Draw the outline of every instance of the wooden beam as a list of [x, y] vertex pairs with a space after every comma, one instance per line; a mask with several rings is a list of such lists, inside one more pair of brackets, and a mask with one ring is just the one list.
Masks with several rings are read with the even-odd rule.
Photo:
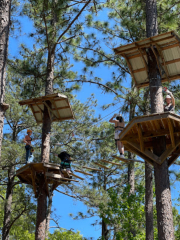
[[[60, 107], [52, 108], [52, 110], [56, 110], [67, 109], [71, 107], [69, 106], [63, 106], [65, 107]], [[53, 102], [55, 102], [54, 99]]]
[[169, 156], [180, 144], [180, 140], [179, 140], [175, 142], [175, 146], [171, 146], [167, 149], [166, 149], [162, 155], [160, 156], [161, 162], [161, 164], [164, 162], [167, 157], [169, 157]]
[[94, 175], [89, 173], [76, 169], [75, 168], [74, 172], [78, 172], [83, 174], [86, 175], [92, 176]]
[[171, 140], [172, 144], [172, 147], [175, 147], [175, 143], [174, 132], [174, 127], [172, 123], [172, 120], [168, 118], [168, 123], [170, 135]]
[[[179, 42], [175, 41], [174, 42], [174, 43], [168, 46], [162, 47], [161, 45], [161, 49], [164, 50], [171, 48], [178, 47], [180, 46]], [[158, 44], [158, 46], [159, 46], [159, 45]]]
[[[152, 37], [148, 39], [144, 39], [147, 41], [147, 40], [151, 40], [147, 43], [145, 43], [141, 45], [140, 44], [138, 45], [140, 49], [141, 48], [149, 48], [150, 46], [151, 45], [155, 43], [157, 43], [165, 40], [169, 40], [174, 38], [174, 36], [169, 36], [169, 37], [158, 39], [160, 40], [154, 40], [154, 38], [152, 42]], [[123, 53], [128, 54], [126, 53], [134, 50], [137, 50], [137, 47], [134, 47], [134, 43], [130, 44], [132, 45], [132, 48], [127, 49], [119, 51], [118, 49], [119, 47], [114, 49], [116, 55], [122, 55], [125, 54]], [[128, 46], [126, 45], [122, 47]], [[140, 42], [139, 40], [138, 43]], [[144, 41], [143, 39], [142, 41]], [[128, 45], [130, 45], [129, 43]]]
[[[167, 77], [161, 79], [161, 82], [164, 83], [168, 81], [171, 80], [169, 81], [173, 81], [179, 79], [180, 79], [180, 74], [176, 74], [173, 76], [169, 76], [169, 80], [166, 78]], [[149, 86], [149, 82], [144, 83], [146, 82], [141, 83], [136, 85], [137, 88], [141, 88]]]
[[127, 58], [125, 54], [123, 54], [123, 56], [125, 59], [130, 70], [130, 72], [134, 80], [135, 84], [137, 84], [135, 76], [133, 72], [133, 70], [128, 58]]
[[131, 59], [141, 57], [141, 54], [137, 53], [139, 54], [131, 55], [133, 56], [128, 56], [128, 59]]
[[164, 66], [178, 62], [180, 62], [180, 58], [176, 59], [174, 59], [169, 61], [163, 62], [163, 64], [161, 65], [166, 65]]
[[[57, 108], [57, 107], [56, 103], [53, 99], [52, 102], [54, 105], [56, 110], [59, 117], [60, 120], [61, 118], [60, 113], [59, 112]], [[61, 107], [60, 109], [62, 109]]]
[[144, 146], [144, 142], [142, 132], [140, 123], [138, 123], [137, 126], [138, 130], [138, 134], [140, 143], [141, 152], [144, 152], [144, 148], [145, 150]]
[[137, 149], [132, 147], [132, 146], [127, 143], [126, 146], [128, 147], [129, 151], [137, 155], [146, 161], [153, 166], [154, 166], [154, 162], [148, 157], [141, 152], [137, 150]]
[[30, 107], [35, 119], [38, 124], [40, 122], [38, 121], [35, 113], [34, 114], [34, 110], [32, 106], [30, 104], [29, 107]]
[[93, 164], [97, 165], [102, 168], [107, 169], [111, 169], [103, 165], [96, 162], [93, 162]]
[[[163, 129], [155, 131], [147, 132], [142, 133], [143, 140], [144, 139], [146, 139], [160, 136], [169, 135], [170, 135], [170, 133], [168, 129]], [[138, 139], [139, 135], [138, 134], [134, 134], [130, 136], [129, 135], [125, 136], [122, 141], [136, 141]], [[174, 134], [180, 134], [180, 130], [179, 128], [175, 128], [174, 130]]]
[[117, 155], [113, 155], [111, 156], [117, 159], [126, 163], [133, 162], [131, 161], [136, 162], [144, 163], [144, 162], [139, 160], [133, 159], [128, 159], [116, 156]]
[[62, 183], [60, 181], [58, 182], [53, 183], [52, 189], [52, 193], [55, 189], [56, 191], [56, 188]]
[[60, 193], [68, 196], [76, 199], [78, 197], [73, 196], [63, 192], [56, 189], [56, 191]]
[[144, 71], [146, 71], [146, 70], [145, 66], [144, 68], [136, 69], [137, 70], [132, 70], [133, 74], [136, 73]]
[[34, 100], [38, 103], [43, 103], [41, 102], [53, 99], [56, 101], [60, 101], [67, 100], [67, 96], [57, 93], [53, 94], [50, 94], [36, 98], [29, 99], [20, 101], [19, 104], [21, 105], [25, 105], [32, 104]]
[[148, 75], [148, 66], [145, 58], [144, 55], [146, 56], [146, 52], [145, 51], [143, 52], [144, 51], [140, 48], [138, 48], [139, 51], [143, 60], [145, 67], [147, 75]]
[[[42, 103], [48, 108], [48, 112], [49, 111], [54, 115], [57, 120], [58, 118], [53, 111], [45, 101]], [[49, 114], [50, 116], [50, 113]], [[51, 119], [51, 116], [50, 117]]]
[[16, 171], [16, 175], [20, 174], [25, 171], [30, 169], [30, 165], [28, 164], [22, 167]]
[[84, 166], [83, 168], [84, 168], [94, 171], [103, 171], [101, 169], [91, 168], [93, 167], [88, 167]]
[[56, 164], [48, 163], [43, 163], [43, 167], [50, 169], [57, 170], [61, 169], [60, 168], [60, 165]]
[[168, 163], [169, 168], [176, 160], [179, 156], [180, 154], [180, 147], [178, 150], [174, 152], [174, 155], [172, 152], [172, 156], [169, 158]]
[[156, 59], [157, 65], [159, 70], [160, 76], [161, 74], [161, 80], [163, 75], [162, 74], [162, 70], [158, 57], [159, 57], [156, 52], [153, 45], [152, 47], [151, 45], [151, 50], [152, 50]]
[[101, 161], [107, 163], [114, 165], [121, 166], [122, 167], [124, 165], [117, 163], [105, 160], [102, 159]]
[[[142, 152], [142, 153], [152, 160], [160, 164], [161, 163], [161, 159], [150, 151], [146, 149]], [[141, 152], [141, 149], [139, 144], [134, 142], [130, 142], [129, 140], [128, 145], [130, 145], [135, 148], [139, 151]]]
[[166, 62], [164, 58], [163, 53], [161, 50], [161, 47], [157, 44], [155, 44], [159, 54], [162, 60], [163, 64], [160, 65], [164, 65], [164, 68], [166, 77], [170, 83], [169, 75], [170, 75], [166, 65]]
[[43, 109], [41, 109], [39, 105], [35, 102], [35, 99], [34, 101], [35, 106], [36, 105], [39, 110], [40, 110], [42, 119], [43, 119], [43, 115], [44, 113]]
[[46, 176], [50, 178], [60, 179], [58, 180], [62, 181], [60, 180], [70, 181], [79, 182], [76, 180], [62, 177], [60, 174], [55, 174], [48, 172], [46, 172]]
[[[121, 133], [120, 136], [120, 140], [122, 141], [126, 134], [130, 131], [131, 131], [131, 130], [134, 124], [135, 125], [137, 123], [147, 122], [152, 121], [159, 120], [163, 118], [166, 118], [172, 115], [170, 114], [172, 113], [166, 112], [164, 113], [160, 114], [162, 113], [148, 115], [139, 117], [135, 117], [124, 129]], [[177, 120], [179, 120], [178, 118]]]
[[83, 180], [85, 179], [73, 173], [69, 173], [71, 177], [72, 176], [73, 176], [82, 180]]

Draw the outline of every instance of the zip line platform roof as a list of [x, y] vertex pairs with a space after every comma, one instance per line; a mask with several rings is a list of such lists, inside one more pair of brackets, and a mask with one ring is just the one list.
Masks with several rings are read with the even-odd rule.
[[36, 98], [29, 99], [27, 100], [23, 100], [18, 103], [21, 105], [27, 105], [30, 107], [35, 118], [37, 123], [43, 123], [44, 107], [45, 105], [48, 109], [48, 111], [51, 121], [54, 122], [62, 121], [67, 120], [74, 119], [74, 115], [72, 110], [68, 99], [67, 96], [57, 93], [54, 94], [52, 94]]
[[36, 198], [38, 193], [37, 189], [39, 184], [39, 176], [42, 175], [44, 176], [44, 180], [47, 196], [49, 196], [49, 186], [47, 185], [51, 184], [52, 186], [52, 191], [56, 189], [59, 185], [63, 184], [67, 184], [71, 182], [78, 182], [77, 180], [71, 179], [64, 177], [61, 176], [60, 171], [60, 165], [52, 163], [44, 163], [40, 162], [42, 163], [31, 163], [26, 165], [22, 167], [16, 171], [16, 175], [20, 180], [23, 183], [32, 185], [34, 192]]
[[178, 35], [173, 31], [161, 34], [139, 41], [135, 42], [115, 48], [114, 49], [115, 54], [124, 57], [126, 61], [133, 79], [137, 88], [145, 87], [149, 85], [148, 70], [148, 54], [147, 50], [151, 48], [151, 49], [155, 56], [161, 77], [161, 82], [169, 82], [175, 80], [180, 79], [180, 39]]
[[[120, 141], [124, 144], [126, 150], [136, 154], [143, 159], [153, 165], [154, 161], [161, 165], [168, 157], [168, 167], [177, 159], [180, 154], [180, 116], [170, 112], [166, 112], [164, 113], [159, 113], [148, 115], [135, 117], [134, 119], [130, 121], [128, 125], [122, 131], [119, 136]], [[153, 146], [153, 139], [160, 136], [165, 136], [166, 149], [160, 157], [156, 155], [152, 152]]]

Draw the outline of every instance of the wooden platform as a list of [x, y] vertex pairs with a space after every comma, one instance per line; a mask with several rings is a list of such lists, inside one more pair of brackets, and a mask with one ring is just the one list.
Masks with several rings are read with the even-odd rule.
[[60, 174], [60, 166], [56, 164], [50, 163], [31, 163], [24, 166], [16, 171], [16, 175], [20, 180], [22, 183], [29, 184], [33, 186], [34, 194], [35, 192], [35, 197], [37, 197], [39, 181], [39, 176], [43, 174], [46, 188], [47, 195], [49, 196], [49, 184], [53, 185], [52, 186], [52, 190], [53, 190], [62, 184], [67, 184], [71, 182], [78, 182], [77, 180], [71, 179], [64, 177]]
[[49, 115], [51, 119], [52, 122], [55, 122], [67, 120], [74, 119], [74, 115], [69, 102], [67, 96], [57, 93], [53, 94], [52, 94], [41, 97], [29, 99], [27, 100], [23, 100], [18, 103], [21, 105], [28, 105], [31, 109], [36, 120], [36, 121], [38, 124], [43, 122], [44, 108], [45, 105], [48, 109]]
[[[180, 154], [180, 116], [169, 112], [164, 113], [154, 114], [145, 116], [135, 117], [122, 131], [119, 136], [121, 142], [123, 142], [125, 149], [136, 154], [148, 162], [153, 165], [154, 161], [161, 165], [165, 159], [168, 158], [168, 162], [169, 166], [177, 159]], [[153, 138], [157, 137], [160, 136], [166, 136], [166, 151], [159, 157], [152, 153], [153, 143]]]
[[178, 35], [173, 31], [172, 31], [158, 35], [139, 41], [129, 44], [118, 47], [114, 49], [116, 55], [120, 55], [125, 58], [129, 68], [132, 77], [134, 81], [137, 88], [145, 87], [149, 85], [148, 70], [148, 60], [147, 54], [148, 54], [146, 50], [151, 48], [152, 52], [154, 53], [161, 76], [162, 82], [169, 82], [180, 78], [180, 39]]

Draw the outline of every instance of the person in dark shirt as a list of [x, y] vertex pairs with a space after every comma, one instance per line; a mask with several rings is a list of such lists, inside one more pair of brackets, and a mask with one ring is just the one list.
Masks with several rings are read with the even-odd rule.
[[61, 159], [61, 167], [62, 169], [66, 169], [66, 170], [68, 174], [71, 173], [72, 173], [71, 166], [71, 162], [72, 160], [70, 154], [65, 151], [63, 151], [59, 154], [53, 154], [56, 156]]

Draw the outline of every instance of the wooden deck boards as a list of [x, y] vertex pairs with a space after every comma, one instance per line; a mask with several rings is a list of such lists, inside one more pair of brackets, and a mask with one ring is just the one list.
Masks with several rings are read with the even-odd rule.
[[[167, 155], [172, 153], [180, 144], [180, 116], [176, 114], [169, 112], [164, 113], [159, 113], [143, 116], [139, 116], [134, 118], [124, 129], [119, 135], [120, 141], [124, 144], [125, 148], [133, 152], [141, 157], [143, 156], [145, 160], [152, 164], [154, 161], [160, 164], [170, 155]], [[153, 149], [153, 138], [161, 136], [166, 136], [166, 150], [162, 156], [158, 157], [152, 153], [151, 149]]]
[[[44, 181], [46, 185], [46, 192], [48, 197], [49, 195], [49, 189], [48, 184], [53, 184], [54, 189], [55, 188], [61, 184], [63, 184], [73, 182], [78, 182], [78, 181], [74, 179], [70, 179], [70, 175], [66, 175], [66, 177], [62, 177], [60, 171], [60, 165], [52, 163], [31, 163], [22, 167], [16, 171], [16, 175], [20, 180], [23, 183], [32, 185], [34, 192], [36, 198], [37, 196], [37, 187], [39, 180], [39, 174], [44, 175]], [[75, 177], [79, 177], [78, 176], [74, 174]], [[82, 179], [80, 176], [79, 178], [82, 180]]]

